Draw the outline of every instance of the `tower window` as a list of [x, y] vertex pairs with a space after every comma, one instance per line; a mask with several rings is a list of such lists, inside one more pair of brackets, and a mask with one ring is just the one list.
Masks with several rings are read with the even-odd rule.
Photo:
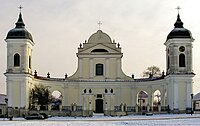
[[168, 55], [167, 66], [167, 71], [170, 67], [170, 59]]
[[15, 67], [20, 66], [20, 55], [16, 53], [14, 56], [14, 65]]
[[179, 67], [185, 67], [185, 55], [184, 54], [180, 54], [179, 57]]
[[31, 56], [29, 56], [29, 67], [31, 70]]
[[103, 64], [96, 64], [96, 76], [103, 76]]

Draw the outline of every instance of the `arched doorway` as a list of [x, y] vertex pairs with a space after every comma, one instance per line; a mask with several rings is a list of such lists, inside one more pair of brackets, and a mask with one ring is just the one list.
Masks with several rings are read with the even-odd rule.
[[96, 99], [96, 106], [95, 113], [103, 113], [103, 99]]
[[158, 90], [156, 90], [153, 94], [153, 111], [158, 111], [158, 106], [162, 105], [161, 104], [161, 92]]
[[138, 109], [139, 112], [143, 112], [147, 111], [148, 95], [147, 92], [143, 91], [140, 91], [137, 95], [137, 99], [138, 97], [137, 101]]
[[52, 92], [52, 101], [51, 106], [52, 108], [50, 109], [55, 110], [59, 110], [59, 106], [62, 104], [62, 95], [60, 91], [56, 90]]

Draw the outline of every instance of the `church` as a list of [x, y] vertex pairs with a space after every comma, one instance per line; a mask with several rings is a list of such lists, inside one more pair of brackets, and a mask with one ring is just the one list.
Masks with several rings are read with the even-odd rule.
[[51, 114], [74, 116], [93, 116], [94, 113], [101, 113], [108, 116], [136, 114], [147, 112], [167, 113], [188, 113], [192, 111], [192, 107], [193, 77], [196, 75], [193, 73], [192, 58], [193, 38], [191, 32], [184, 27], [179, 14], [174, 24], [174, 29], [168, 34], [165, 42], [163, 42], [166, 47], [165, 51], [166, 53], [166, 73], [164, 73], [159, 77], [142, 78], [138, 79], [133, 76], [128, 76], [123, 73], [121, 63], [122, 61], [123, 53], [119, 44], [115, 43], [108, 34], [101, 30], [98, 30], [90, 36], [88, 40], [79, 45], [77, 55], [78, 68], [72, 76], [66, 76], [62, 78], [52, 78], [49, 73], [46, 77], [37, 75], [37, 71], [33, 70], [32, 65], [34, 49], [34, 45], [38, 42], [34, 42], [31, 34], [25, 27], [22, 16], [22, 13], [20, 12], [15, 28], [11, 29], [7, 34], [5, 41], [7, 44], [7, 68], [5, 74], [6, 80], [9, 114], [17, 116], [30, 112], [30, 90], [36, 85], [42, 85], [49, 88], [50, 92], [59, 91], [62, 97], [61, 102], [57, 111], [52, 111], [52, 104], [48, 105], [46, 110], [41, 110], [40, 105], [35, 105], [37, 111], [45, 111]]

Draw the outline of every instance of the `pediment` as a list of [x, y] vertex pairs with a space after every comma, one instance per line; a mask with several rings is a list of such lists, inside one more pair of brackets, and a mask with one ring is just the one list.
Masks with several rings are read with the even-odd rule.
[[107, 45], [100, 43], [98, 44], [97, 44], [93, 46], [91, 46], [85, 49], [84, 48], [79, 51], [79, 53], [88, 53], [86, 54], [91, 53], [97, 53], [101, 54], [102, 52], [102, 54], [109, 53], [121, 53], [121, 48], [118, 48], [114, 45], [115, 46], [111, 45]]

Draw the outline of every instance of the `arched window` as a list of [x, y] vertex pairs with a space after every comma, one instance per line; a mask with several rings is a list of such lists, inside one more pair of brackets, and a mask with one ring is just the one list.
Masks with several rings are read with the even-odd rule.
[[20, 66], [20, 56], [17, 52], [14, 56], [14, 65], [15, 67]]
[[185, 67], [185, 55], [184, 54], [180, 54], [179, 57], [179, 67]]
[[29, 67], [31, 70], [31, 56], [29, 56]]
[[103, 64], [96, 64], [96, 76], [103, 76]]

